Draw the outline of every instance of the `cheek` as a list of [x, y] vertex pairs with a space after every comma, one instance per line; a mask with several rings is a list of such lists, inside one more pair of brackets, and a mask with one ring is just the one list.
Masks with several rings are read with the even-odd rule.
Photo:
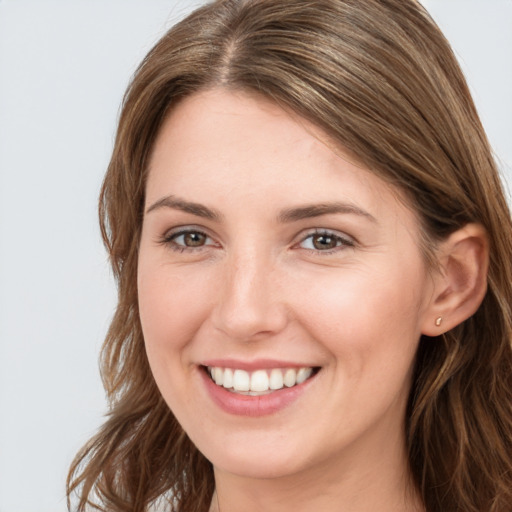
[[149, 262], [141, 258], [138, 273], [138, 288], [139, 310], [144, 337], [148, 354], [151, 360], [159, 359], [164, 364], [171, 364], [176, 358], [176, 354], [185, 349], [191, 341], [204, 320], [207, 317], [211, 300], [210, 296], [213, 286], [210, 279], [198, 272], [186, 272], [182, 269], [178, 271], [169, 265]]
[[355, 374], [360, 373], [369, 365], [381, 362], [385, 366], [389, 360], [397, 359], [405, 365], [410, 364], [415, 352], [420, 335], [421, 300], [418, 291], [422, 286], [416, 269], [399, 273], [384, 272], [377, 274], [374, 268], [367, 270], [349, 271], [310, 280], [311, 285], [304, 297], [302, 305], [296, 308], [302, 312], [302, 321], [317, 340], [341, 361], [350, 362], [346, 367]]
[[180, 418], [187, 417], [194, 412], [187, 409], [192, 406], [192, 401], [182, 400], [189, 395], [190, 390], [187, 386], [191, 372], [196, 368], [191, 364], [190, 351], [197, 332], [208, 314], [209, 307], [208, 290], [213, 286], [198, 272], [187, 274], [182, 269], [178, 271], [170, 265], [151, 262], [141, 258], [138, 271], [138, 287], [139, 311], [148, 361], [156, 384], [171, 410]]

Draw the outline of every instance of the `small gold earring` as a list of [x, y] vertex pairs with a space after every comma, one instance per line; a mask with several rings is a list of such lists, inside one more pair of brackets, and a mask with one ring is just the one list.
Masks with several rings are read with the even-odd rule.
[[442, 322], [443, 318], [442, 320], [442, 317], [438, 317], [435, 321], [435, 325], [438, 326], [440, 326]]

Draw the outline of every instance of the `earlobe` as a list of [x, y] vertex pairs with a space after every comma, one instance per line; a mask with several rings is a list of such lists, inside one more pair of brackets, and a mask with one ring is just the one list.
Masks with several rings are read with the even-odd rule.
[[422, 333], [428, 336], [437, 336], [448, 331], [474, 314], [483, 300], [487, 289], [487, 277], [489, 254], [488, 238], [485, 229], [479, 224], [471, 223], [456, 231], [441, 243], [437, 251], [440, 269], [434, 274], [434, 291], [424, 319]]

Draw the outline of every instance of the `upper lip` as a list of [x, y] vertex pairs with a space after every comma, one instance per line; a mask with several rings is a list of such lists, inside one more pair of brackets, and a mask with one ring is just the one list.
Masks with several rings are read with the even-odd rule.
[[199, 365], [209, 367], [215, 367], [239, 369], [249, 371], [254, 371], [260, 369], [289, 368], [300, 368], [309, 367], [313, 368], [319, 366], [314, 364], [294, 361], [290, 361], [271, 359], [260, 359], [248, 361], [238, 360], [227, 358], [223, 358], [221, 359], [213, 359], [202, 361]]

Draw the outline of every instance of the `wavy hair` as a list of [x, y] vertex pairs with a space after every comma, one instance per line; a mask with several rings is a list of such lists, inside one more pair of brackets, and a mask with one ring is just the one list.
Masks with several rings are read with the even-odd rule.
[[217, 87], [255, 92], [317, 125], [373, 172], [406, 194], [422, 222], [422, 246], [428, 258], [429, 248], [470, 221], [484, 225], [490, 240], [488, 291], [478, 311], [459, 326], [436, 338], [421, 338], [405, 422], [411, 473], [428, 512], [508, 512], [512, 505], [512, 221], [492, 153], [462, 73], [446, 39], [421, 5], [413, 0], [219, 0], [200, 8], [171, 29], [153, 48], [138, 68], [125, 95], [113, 152], [101, 193], [99, 210], [102, 233], [118, 285], [118, 305], [102, 350], [101, 371], [109, 402], [108, 420], [75, 458], [68, 477], [68, 502], [77, 493], [76, 511], [82, 512], [90, 508], [111, 512], [144, 512], [157, 502], [158, 509], [179, 512], [207, 512], [214, 491], [213, 467], [191, 443], [160, 395], [149, 368], [138, 313], [136, 275], [148, 159], [163, 119], [177, 101], [196, 92]]

